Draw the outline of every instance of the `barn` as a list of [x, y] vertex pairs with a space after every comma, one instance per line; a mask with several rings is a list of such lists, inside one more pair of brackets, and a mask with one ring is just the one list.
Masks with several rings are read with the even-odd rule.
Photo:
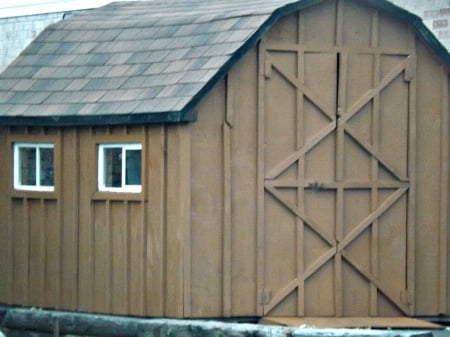
[[449, 54], [418, 18], [385, 0], [213, 0], [157, 0], [115, 3], [68, 18], [45, 29], [0, 76], [0, 303], [11, 306], [35, 307], [69, 311], [136, 316], [195, 318], [216, 317], [450, 317]]

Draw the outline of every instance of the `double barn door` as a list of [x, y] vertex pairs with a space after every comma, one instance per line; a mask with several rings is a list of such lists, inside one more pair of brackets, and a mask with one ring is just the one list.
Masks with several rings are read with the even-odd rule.
[[413, 295], [414, 191], [414, 108], [412, 102], [414, 86], [414, 57], [406, 53], [382, 52], [375, 50], [353, 50], [342, 47], [312, 48], [266, 44], [262, 46], [264, 63], [260, 88], [264, 98], [261, 104], [263, 113], [260, 124], [260, 160], [264, 167], [260, 176], [261, 191], [264, 195], [260, 201], [259, 209], [263, 219], [263, 240], [260, 240], [262, 285], [261, 294], [264, 315], [311, 316], [386, 316], [409, 315], [413, 313]]

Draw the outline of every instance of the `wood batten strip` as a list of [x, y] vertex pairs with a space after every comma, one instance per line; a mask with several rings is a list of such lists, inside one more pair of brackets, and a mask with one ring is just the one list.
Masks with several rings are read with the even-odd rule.
[[[371, 229], [370, 240], [371, 244], [370, 261], [370, 271], [377, 279], [378, 275], [378, 247], [379, 223], [378, 218], [374, 220]], [[379, 151], [380, 135], [380, 94], [378, 93], [373, 97], [372, 116], [372, 145], [377, 152]], [[376, 10], [372, 10], [371, 48], [378, 48], [379, 40], [379, 12]], [[370, 316], [374, 317], [378, 315], [378, 289], [371, 281], [370, 286], [369, 304]], [[373, 61], [373, 71], [372, 86], [375, 87], [380, 80], [381, 59], [380, 55], [375, 54]], [[379, 169], [378, 161], [375, 157], [371, 156], [371, 178], [372, 182], [378, 181]], [[371, 191], [371, 212], [375, 211], [378, 206], [378, 199], [379, 197], [378, 188], [372, 186]]]
[[[5, 236], [3, 241], [4, 247], [1, 248], [5, 253], [3, 261], [5, 261], [3, 265], [5, 269], [3, 274], [4, 276], [4, 281], [0, 287], [4, 287], [5, 297], [5, 302], [10, 303], [14, 300], [13, 283], [14, 285], [14, 244], [13, 246], [14, 238], [13, 218], [12, 211], [13, 201], [10, 196], [12, 187], [12, 172], [11, 165], [2, 165], [5, 175], [4, 174], [6, 184], [3, 186], [5, 194], [1, 198], [10, 211], [3, 215], [2, 220], [6, 218], [7, 222], [5, 225], [6, 231]], [[6, 127], [5, 141], [6, 147], [0, 146], [0, 154], [1, 158], [13, 158], [10, 136], [11, 132], [11, 127]]]
[[[297, 298], [297, 316], [305, 316], [305, 281], [302, 276], [304, 271], [304, 242], [305, 238], [304, 229], [304, 221], [300, 218], [296, 216], [296, 230], [297, 238], [296, 242], [297, 274], [298, 281]], [[305, 101], [303, 92], [298, 87], [296, 91], [297, 107], [297, 129], [296, 142], [297, 148], [301, 148], [304, 144], [305, 126]], [[298, 185], [296, 186], [297, 190], [297, 202], [298, 206], [303, 213], [305, 212], [305, 197], [304, 188], [299, 183], [305, 179], [306, 166], [305, 165], [305, 157], [300, 157], [298, 161], [297, 170], [297, 175]], [[305, 78], [305, 55], [299, 50], [297, 53], [297, 76], [300, 82], [304, 84]], [[298, 32], [298, 44], [300, 45], [305, 44], [306, 33], [305, 30], [305, 21], [302, 20], [300, 12], [298, 12], [297, 22]]]
[[[336, 84], [337, 92], [336, 103], [333, 119], [336, 120], [336, 152], [335, 156], [336, 160], [335, 179], [338, 183], [345, 180], [344, 164], [345, 142], [345, 130], [344, 126], [345, 122], [341, 123], [340, 117], [347, 108], [346, 97], [347, 99], [347, 75], [348, 55], [346, 51], [336, 53]], [[334, 256], [334, 312], [336, 317], [343, 316], [343, 286], [342, 255], [338, 250]], [[344, 237], [344, 189], [338, 185], [336, 196], [336, 224], [335, 233], [337, 242], [341, 242]], [[335, 40], [336, 46], [342, 46], [344, 42], [344, 0], [338, 0], [336, 4], [336, 33]]]
[[231, 129], [233, 125], [234, 105], [233, 78], [230, 74], [226, 80], [226, 106], [225, 121], [222, 128], [223, 135], [223, 148], [222, 152], [223, 170], [223, 188], [222, 227], [222, 268], [223, 272], [222, 285], [222, 309], [224, 317], [230, 317], [232, 314], [232, 230], [231, 209], [232, 201], [231, 188], [232, 184], [231, 169]]
[[342, 52], [344, 50], [350, 53], [365, 55], [394, 56], [405, 57], [409, 55], [410, 51], [409, 49], [395, 48], [384, 47], [374, 48], [370, 47], [348, 46], [326, 46], [322, 44], [316, 44], [313, 42], [308, 43], [308, 45], [300, 45], [292, 43], [286, 42], [278, 42], [271, 41], [267, 48], [267, 52], [298, 52], [307, 54], [310, 53], [329, 53], [329, 54]]
[[256, 314], [260, 316], [266, 313], [264, 309], [264, 253], [265, 247], [264, 202], [265, 190], [264, 186], [265, 158], [264, 154], [265, 150], [265, 83], [266, 79], [264, 66], [267, 53], [266, 48], [267, 40], [264, 35], [259, 43], [258, 58], [258, 105], [257, 128], [257, 200], [257, 206], [256, 235], [257, 239], [256, 266], [256, 270], [257, 274], [256, 279], [257, 286], [256, 307]]
[[449, 186], [449, 164], [448, 160], [449, 152], [449, 137], [448, 133], [449, 121], [449, 79], [448, 74], [444, 66], [441, 66], [442, 107], [441, 118], [441, 153], [440, 166], [441, 175], [440, 192], [440, 231], [439, 235], [440, 243], [439, 279], [439, 314], [448, 314], [447, 301], [448, 291], [447, 284], [449, 284], [450, 271], [448, 269], [448, 260], [449, 258], [447, 254], [448, 248], [447, 238], [449, 222], [448, 200]]
[[408, 163], [408, 178], [410, 182], [408, 193], [407, 233], [407, 262], [406, 282], [408, 314], [415, 315], [415, 302], [413, 298], [415, 294], [415, 257], [416, 251], [415, 247], [416, 237], [416, 187], [417, 181], [416, 174], [417, 162], [416, 164], [417, 150], [417, 87], [417, 76], [411, 76], [416, 73], [417, 62], [416, 51], [416, 38], [415, 33], [410, 27], [409, 32], [409, 45], [411, 53], [408, 59], [408, 67], [410, 68], [409, 89], [409, 123], [408, 128], [409, 132]]

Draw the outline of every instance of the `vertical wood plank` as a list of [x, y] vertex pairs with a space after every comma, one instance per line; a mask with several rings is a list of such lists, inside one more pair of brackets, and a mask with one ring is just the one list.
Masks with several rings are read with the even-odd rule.
[[[0, 302], [11, 303], [13, 265], [12, 256], [12, 243], [11, 212], [12, 214], [11, 203], [9, 195], [10, 187], [12, 183], [12, 176], [9, 167], [12, 165], [0, 165], [0, 216], [0, 256], [3, 256], [0, 260], [0, 275], [3, 275], [2, 280], [0, 283]], [[7, 136], [9, 128], [7, 127], [0, 127], [0, 158], [6, 162], [10, 161], [12, 157], [10, 150], [10, 144]]]
[[[409, 307], [409, 314], [414, 316], [415, 310], [415, 302], [413, 297], [415, 293], [415, 257], [416, 251], [415, 247], [416, 197], [416, 170], [417, 136], [416, 110], [417, 92], [417, 76], [414, 76], [409, 83], [409, 116], [408, 135], [409, 139], [408, 156], [408, 175], [410, 183], [409, 185], [408, 202], [407, 227], [407, 259], [406, 263], [407, 269], [406, 283], [407, 291], [407, 303]], [[409, 33], [409, 46], [411, 50], [411, 55], [409, 56], [410, 68], [413, 74], [417, 74], [415, 35], [414, 31], [410, 28]]]
[[[166, 312], [165, 308], [166, 292], [166, 258], [165, 254], [166, 250], [166, 220], [165, 215], [167, 198], [165, 188], [165, 174], [166, 164], [165, 151], [166, 143], [165, 139], [166, 135], [164, 126], [157, 126], [149, 129], [146, 138], [146, 143], [144, 147], [146, 150], [146, 171], [148, 203], [144, 205], [143, 211], [141, 214], [141, 230], [137, 227], [133, 226], [138, 232], [142, 231], [145, 236], [145, 240], [143, 248], [145, 252], [145, 261], [143, 273], [145, 284], [145, 310], [147, 315], [157, 315]], [[135, 255], [138, 251], [132, 254], [136, 260], [140, 258]], [[133, 295], [138, 297], [138, 294]]]
[[190, 316], [190, 296], [189, 298], [190, 288], [190, 239], [190, 125], [178, 125], [173, 127], [168, 128], [167, 161], [167, 210], [166, 214], [167, 234], [167, 241], [166, 254], [167, 258], [166, 267], [167, 276], [166, 281], [167, 286], [166, 295], [166, 316], [177, 317]]
[[61, 260], [62, 266], [61, 289], [61, 307], [67, 310], [76, 310], [78, 303], [77, 295], [78, 283], [78, 247], [79, 204], [79, 186], [80, 182], [79, 175], [80, 169], [79, 162], [80, 150], [78, 142], [78, 133], [76, 128], [66, 129], [63, 134], [64, 135], [61, 147], [61, 169], [69, 179], [60, 179], [61, 193], [60, 200], [62, 216], [62, 255]]
[[256, 262], [257, 278], [257, 287], [256, 310], [257, 315], [263, 316], [264, 312], [264, 303], [263, 299], [264, 289], [264, 275], [265, 270], [264, 265], [265, 235], [264, 212], [264, 197], [265, 193], [264, 184], [264, 173], [265, 169], [264, 165], [265, 139], [265, 71], [266, 45], [266, 39], [263, 35], [259, 45], [258, 56], [258, 69], [259, 74], [258, 79], [258, 114], [257, 121], [258, 125], [257, 130], [257, 138], [258, 136], [257, 149], [258, 154], [257, 161], [257, 227], [256, 231], [257, 241], [257, 258]]
[[111, 261], [110, 256], [111, 234], [110, 221], [111, 215], [110, 204], [110, 200], [100, 200], [94, 202], [94, 241], [94, 309], [98, 312], [110, 312], [111, 308], [111, 277]]
[[[371, 234], [370, 243], [371, 247], [370, 256], [370, 269], [373, 275], [377, 278], [378, 272], [378, 237], [379, 233], [378, 228], [378, 218], [374, 220], [374, 221], [371, 227]], [[379, 121], [380, 97], [377, 93], [373, 99], [372, 118], [371, 122], [372, 128], [372, 145], [378, 152], [379, 146], [379, 134], [380, 130]], [[378, 315], [378, 288], [372, 283], [370, 283], [370, 293], [369, 304], [370, 316], [374, 317]], [[377, 10], [373, 10], [372, 15], [372, 27], [371, 44], [372, 48], [378, 47], [379, 18], [379, 14]], [[374, 88], [377, 86], [380, 80], [380, 73], [381, 61], [380, 54], [374, 54], [373, 80], [372, 84]], [[372, 156], [371, 161], [371, 180], [374, 182], [378, 180], [378, 160]], [[371, 188], [371, 210], [372, 212], [376, 210], [378, 206], [378, 188]]]
[[39, 307], [44, 306], [45, 285], [46, 255], [46, 248], [47, 226], [44, 221], [45, 217], [45, 207], [43, 199], [29, 199], [27, 203], [28, 207], [24, 210], [27, 214], [29, 230], [29, 254], [28, 258], [29, 264], [29, 279], [28, 283], [29, 289], [29, 300], [27, 304], [32, 306]]
[[79, 167], [80, 171], [79, 182], [80, 205], [79, 214], [79, 247], [78, 251], [79, 259], [78, 307], [80, 311], [92, 311], [94, 308], [94, 253], [94, 228], [93, 205], [90, 198], [81, 198], [81, 196], [91, 196], [94, 191], [95, 183], [92, 172], [96, 172], [95, 168], [96, 153], [95, 155], [96, 147], [93, 145], [92, 128], [84, 128], [80, 130], [79, 143]]
[[234, 93], [233, 108], [236, 112], [246, 111], [235, 115], [235, 122], [231, 131], [231, 197], [232, 203], [231, 207], [232, 245], [231, 263], [232, 267], [232, 316], [244, 316], [255, 313], [257, 292], [256, 285], [256, 216], [257, 150], [257, 84], [258, 78], [257, 47], [253, 47], [230, 72], [229, 76], [233, 77]]
[[29, 216], [29, 207], [27, 199], [21, 199], [12, 199], [12, 218], [13, 238], [12, 242], [14, 242], [13, 249], [13, 292], [12, 301], [15, 303], [19, 303], [27, 305], [29, 302], [29, 259], [30, 255], [29, 248], [30, 239]]
[[[231, 316], [231, 311], [232, 305], [231, 301], [232, 297], [231, 295], [232, 287], [231, 281], [232, 267], [231, 263], [232, 245], [231, 238], [232, 238], [231, 215], [231, 127], [226, 121], [223, 125], [223, 208], [223, 228], [222, 233], [223, 237], [222, 248], [222, 255], [223, 289], [222, 293], [223, 309], [223, 315], [227, 317]], [[233, 105], [232, 100], [232, 93], [228, 89], [232, 86], [230, 83], [230, 77], [228, 77], [227, 85], [227, 115], [233, 108], [229, 107]], [[227, 120], [233, 118], [229, 116]]]
[[55, 175], [54, 180], [56, 196], [56, 200], [45, 200], [42, 205], [43, 209], [43, 228], [46, 228], [46, 237], [45, 278], [44, 306], [48, 307], [57, 308], [61, 308], [61, 291], [62, 269], [62, 261], [63, 247], [61, 243], [63, 232], [63, 213], [61, 208], [62, 198], [62, 191], [63, 171], [62, 166], [63, 144], [63, 130], [57, 129], [54, 146], [54, 169]]
[[[297, 298], [297, 316], [305, 316], [305, 280], [303, 276], [305, 267], [304, 264], [304, 250], [305, 246], [304, 229], [304, 223], [302, 219], [298, 217], [296, 218], [297, 236], [297, 274], [299, 285], [298, 283]], [[303, 147], [304, 143], [305, 126], [304, 115], [305, 111], [304, 106], [304, 96], [302, 91], [297, 88], [297, 141], [297, 149]], [[305, 179], [305, 156], [301, 156], [299, 159], [297, 169], [297, 176], [299, 184], [297, 188], [297, 203], [299, 206], [301, 212], [305, 212], [305, 193], [303, 183]], [[304, 50], [299, 48], [297, 54], [297, 75], [301, 83], [305, 83], [305, 61]], [[300, 12], [299, 11], [297, 20], [298, 30], [298, 44], [302, 46], [305, 42], [306, 31], [305, 33], [305, 22], [301, 17]]]
[[[336, 119], [337, 119], [336, 140], [336, 174], [335, 178], [337, 182], [342, 182], [345, 178], [344, 165], [344, 155], [345, 151], [344, 146], [344, 134], [345, 123], [339, 118], [346, 109], [347, 85], [347, 74], [348, 56], [346, 52], [342, 52], [338, 58], [339, 64], [337, 64], [339, 77], [336, 79], [339, 90], [337, 94]], [[342, 296], [343, 292], [342, 267], [342, 254], [337, 252], [334, 259], [335, 278], [334, 291], [335, 315], [340, 318], [343, 314], [343, 300]], [[344, 189], [342, 184], [338, 184], [336, 199], [336, 238], [337, 242], [341, 242], [344, 237]], [[343, 6], [342, 1], [338, 1], [338, 15], [337, 22], [343, 23], [339, 17], [343, 15], [339, 6]]]
[[449, 146], [448, 142], [449, 110], [449, 97], [448, 74], [445, 68], [442, 65], [441, 70], [442, 103], [441, 122], [441, 147], [440, 170], [441, 174], [440, 193], [440, 231], [439, 236], [440, 240], [439, 245], [440, 245], [439, 284], [439, 313], [444, 314], [448, 312], [447, 303], [447, 292], [449, 291], [447, 287], [449, 274], [447, 269], [448, 267], [448, 258], [447, 251], [448, 239], [447, 234], [449, 224], [448, 217], [449, 212], [448, 207], [449, 165]]
[[59, 309], [61, 306], [61, 293], [60, 289], [61, 283], [61, 255], [62, 251], [61, 238], [60, 204], [60, 200], [45, 200], [42, 204], [44, 219], [42, 226], [43, 231], [46, 237], [45, 261], [45, 267], [44, 271], [45, 277], [45, 290], [43, 293], [44, 298], [42, 306]]
[[110, 253], [111, 259], [111, 301], [112, 313], [125, 315], [128, 314], [128, 258], [129, 260], [128, 254], [129, 250], [128, 243], [129, 226], [128, 217], [129, 202], [127, 200], [111, 202], [111, 218], [108, 224], [111, 229], [111, 249]]
[[342, 46], [343, 42], [344, 28], [344, 0], [338, 0], [336, 4], [337, 7], [336, 12], [336, 34], [335, 39], [337, 47], [338, 46]]

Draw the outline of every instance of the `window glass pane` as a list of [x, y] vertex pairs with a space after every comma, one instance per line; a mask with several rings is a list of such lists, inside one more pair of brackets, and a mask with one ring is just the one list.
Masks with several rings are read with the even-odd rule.
[[122, 171], [122, 148], [104, 148], [104, 161], [105, 165], [104, 170], [105, 187], [121, 187]]
[[126, 180], [125, 185], [141, 185], [141, 150], [126, 150]]
[[34, 186], [36, 185], [36, 148], [22, 147], [19, 150], [19, 161], [20, 165], [19, 176], [20, 183], [23, 185]]
[[41, 148], [40, 151], [40, 185], [43, 186], [53, 186], [54, 184], [54, 162], [53, 149], [51, 148]]

